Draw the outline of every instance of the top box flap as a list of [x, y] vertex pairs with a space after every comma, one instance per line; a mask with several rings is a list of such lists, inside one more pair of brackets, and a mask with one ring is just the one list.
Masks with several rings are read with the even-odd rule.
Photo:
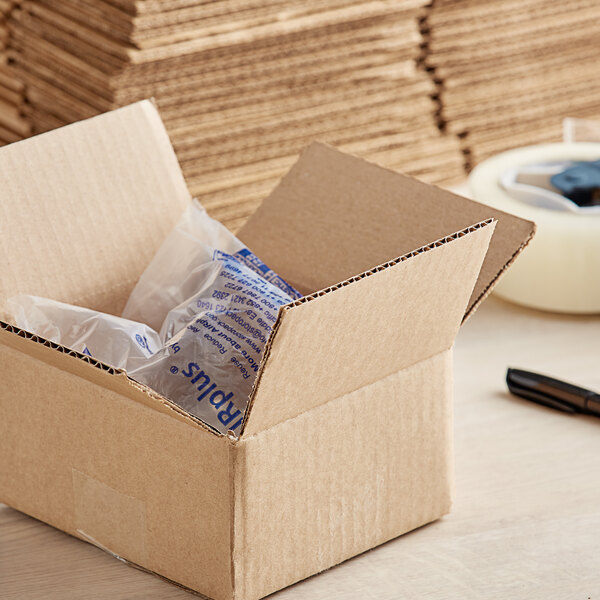
[[33, 294], [116, 314], [120, 313], [131, 290], [163, 240], [173, 227], [191, 199], [167, 134], [155, 107], [150, 101], [144, 101], [0, 149], [0, 315], [8, 297], [17, 294]]
[[498, 220], [498, 226], [465, 314], [470, 314], [491, 288], [501, 274], [533, 236], [535, 224], [375, 165], [319, 143], [314, 143], [305, 150], [295, 165], [237, 235], [276, 272], [303, 293], [310, 293], [329, 286], [474, 223], [492, 217]]
[[338, 397], [369, 385], [451, 347], [461, 322], [491, 239], [496, 221], [489, 219], [337, 285], [282, 307], [267, 347], [242, 430], [244, 435], [252, 435]]

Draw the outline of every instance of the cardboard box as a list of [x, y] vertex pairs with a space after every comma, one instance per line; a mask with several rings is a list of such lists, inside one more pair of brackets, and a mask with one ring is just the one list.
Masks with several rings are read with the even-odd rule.
[[[317, 144], [311, 146], [239, 234], [264, 260], [308, 296], [282, 308], [265, 352], [240, 437], [218, 435], [165, 399], [112, 368], [2, 322], [0, 332], [0, 501], [215, 600], [260, 598], [444, 515], [450, 508], [452, 492], [452, 345], [462, 319], [470, 314], [533, 234], [534, 225]], [[191, 198], [159, 116], [151, 102], [143, 102], [0, 149], [0, 254], [0, 306], [15, 293], [31, 293], [119, 314], [135, 282]]]

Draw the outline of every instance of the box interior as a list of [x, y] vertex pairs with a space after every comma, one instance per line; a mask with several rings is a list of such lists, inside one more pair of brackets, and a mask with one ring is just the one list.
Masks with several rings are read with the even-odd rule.
[[[322, 348], [326, 337], [348, 325], [339, 317], [352, 302], [359, 322], [373, 322], [376, 331], [414, 331], [406, 346], [428, 348], [427, 339], [448, 348], [464, 315], [469, 314], [534, 233], [532, 224], [344, 154], [321, 144], [313, 144], [239, 234], [242, 240], [273, 269], [310, 297], [289, 306], [281, 315], [270, 339], [267, 356], [276, 342], [292, 357], [298, 348]], [[0, 317], [6, 298], [16, 294], [34, 294], [119, 315], [136, 281], [189, 202], [191, 198], [161, 119], [151, 101], [145, 101], [0, 149], [0, 210], [2, 266], [0, 270]], [[491, 231], [483, 234], [466, 229], [487, 219], [480, 227], [489, 230], [489, 217], [499, 218], [498, 228], [476, 284], [480, 263], [465, 270], [455, 246], [471, 247], [466, 243], [446, 244], [455, 231], [480, 241], [472, 250], [476, 262], [484, 257]], [[255, 401], [260, 386], [276, 381], [292, 366], [271, 363], [266, 373], [262, 367], [253, 395]], [[273, 415], [286, 419], [311, 406], [307, 397], [280, 413], [272, 408], [274, 399], [263, 393]], [[357, 328], [364, 336], [346, 335], [347, 348], [365, 341], [368, 331]], [[256, 416], [253, 431], [264, 428], [273, 419]], [[383, 360], [383, 369], [392, 372], [398, 361]], [[443, 294], [444, 302], [424, 301]], [[406, 274], [391, 285], [397, 276], [386, 271]], [[372, 381], [386, 373], [371, 372]], [[413, 315], [406, 323], [397, 315]]]

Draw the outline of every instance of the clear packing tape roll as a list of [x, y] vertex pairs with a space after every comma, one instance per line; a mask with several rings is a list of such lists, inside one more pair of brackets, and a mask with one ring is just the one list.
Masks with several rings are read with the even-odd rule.
[[569, 313], [600, 313], [600, 214], [597, 209], [576, 211], [556, 210], [533, 205], [516, 197], [505, 189], [500, 181], [508, 172], [518, 167], [563, 161], [592, 161], [600, 159], [600, 143], [582, 142], [573, 142], [524, 147], [503, 153], [485, 161], [476, 167], [469, 177], [469, 185], [473, 199], [495, 208], [535, 222], [537, 226], [537, 233], [527, 248], [495, 287], [495, 294], [508, 300], [530, 307], [551, 311]]

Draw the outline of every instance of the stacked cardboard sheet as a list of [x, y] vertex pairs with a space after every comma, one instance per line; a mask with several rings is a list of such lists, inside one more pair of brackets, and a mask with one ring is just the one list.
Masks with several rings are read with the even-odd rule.
[[0, 145], [4, 145], [18, 140], [27, 136], [30, 132], [29, 126], [22, 114], [23, 108], [24, 93], [23, 86], [8, 63], [8, 57], [7, 50], [9, 38], [8, 21], [11, 13], [18, 2], [14, 0], [0, 0]]
[[544, 0], [436, 0], [426, 18], [429, 29], [427, 63], [443, 86], [441, 94], [442, 116], [450, 133], [460, 136], [473, 165], [495, 153], [517, 146], [561, 140], [561, 119], [568, 116], [600, 117], [600, 82], [597, 58], [600, 47], [597, 25], [600, 14], [600, 4], [595, 0], [569, 0], [565, 2], [548, 2]]
[[147, 97], [154, 97], [167, 126], [191, 190], [215, 216], [236, 229], [311, 140], [317, 139], [434, 183], [449, 183], [463, 176], [463, 160], [457, 139], [440, 134], [436, 119], [435, 84], [419, 63], [423, 51], [419, 23], [427, 0], [315, 0], [311, 2], [273, 0], [25, 0], [12, 20], [14, 57], [19, 71], [28, 88], [29, 116], [37, 133]]

